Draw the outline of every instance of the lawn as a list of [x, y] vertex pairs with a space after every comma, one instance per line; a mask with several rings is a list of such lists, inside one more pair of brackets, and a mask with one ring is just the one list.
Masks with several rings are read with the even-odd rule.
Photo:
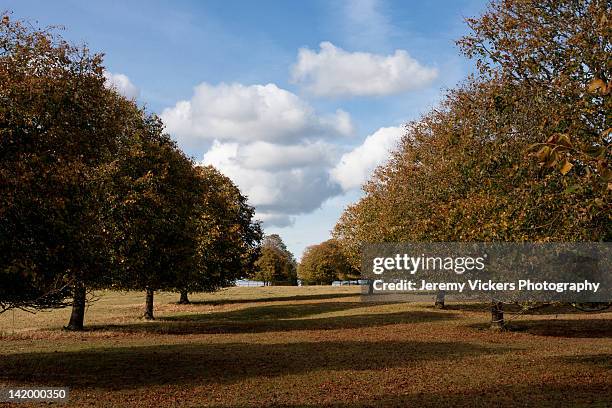
[[227, 289], [214, 294], [191, 295], [192, 305], [177, 305], [178, 294], [156, 294], [156, 320], [150, 323], [139, 319], [145, 298], [143, 293], [102, 292], [86, 313], [86, 333], [65, 332], [60, 327], [67, 322], [70, 310], [58, 310], [34, 315], [19, 311], [0, 314], [0, 385], [70, 386], [70, 406], [160, 407], [165, 406], [460, 406], [612, 406], [612, 313], [585, 314], [563, 307], [545, 308], [532, 315], [508, 316], [513, 330], [496, 334], [486, 329], [487, 313], [481, 304], [450, 304], [446, 310], [435, 310], [430, 304], [362, 302], [355, 287], [255, 287]]

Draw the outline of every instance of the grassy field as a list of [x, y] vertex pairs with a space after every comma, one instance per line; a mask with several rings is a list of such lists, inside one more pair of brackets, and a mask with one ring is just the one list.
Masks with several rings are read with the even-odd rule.
[[0, 385], [70, 386], [70, 406], [162, 407], [167, 406], [483, 406], [612, 406], [612, 313], [584, 314], [565, 308], [549, 308], [528, 316], [517, 316], [511, 321], [512, 331], [495, 333], [486, 330], [487, 311], [477, 304], [450, 304], [447, 310], [436, 310], [428, 304], [374, 304], [361, 302], [356, 287], [256, 287], [227, 289], [214, 294], [191, 295], [193, 305], [177, 305], [178, 294], [156, 294], [156, 321], [139, 321], [145, 294], [108, 292], [99, 294], [99, 300], [90, 306], [86, 315], [86, 333], [63, 332], [70, 310], [60, 310], [33, 315], [19, 311], [0, 314]]

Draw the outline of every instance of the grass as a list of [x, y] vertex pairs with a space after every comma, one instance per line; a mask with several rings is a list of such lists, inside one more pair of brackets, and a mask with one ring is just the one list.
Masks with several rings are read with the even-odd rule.
[[139, 319], [145, 298], [143, 293], [99, 293], [99, 300], [89, 307], [86, 317], [87, 332], [69, 333], [60, 329], [68, 320], [70, 310], [59, 310], [33, 315], [19, 311], [0, 314], [0, 386], [70, 386], [70, 406], [158, 407], [163, 406], [313, 406], [573, 406], [612, 406], [612, 313], [581, 314], [567, 308], [548, 308], [511, 320], [512, 331], [497, 333], [486, 330], [487, 309], [478, 304], [452, 304], [445, 310], [434, 309], [430, 304], [398, 303], [363, 303], [355, 287], [253, 287], [227, 289], [214, 294], [191, 295], [192, 305], [177, 305], [178, 294], [156, 294], [156, 320], [150, 323]]

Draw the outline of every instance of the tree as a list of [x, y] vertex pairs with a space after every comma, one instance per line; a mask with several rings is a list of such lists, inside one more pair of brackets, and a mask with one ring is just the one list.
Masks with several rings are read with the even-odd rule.
[[[458, 42], [469, 57], [478, 56], [479, 76], [450, 91], [440, 106], [409, 125], [399, 147], [364, 187], [365, 198], [345, 211], [335, 228], [334, 235], [357, 264], [359, 246], [369, 242], [416, 242], [477, 241], [486, 242], [607, 241], [610, 237], [610, 141], [609, 92], [605, 95], [609, 73], [610, 25], [600, 25], [610, 14], [609, 2], [537, 2], [508, 0], [494, 3], [481, 18], [468, 20], [475, 33]], [[495, 301], [492, 310], [492, 323], [503, 323], [503, 313]], [[597, 78], [606, 84], [604, 93]], [[537, 161], [532, 159], [535, 145]]]
[[[540, 132], [540, 141], [532, 146], [538, 161], [545, 168], [556, 169], [564, 175], [573, 172], [572, 183], [567, 186], [567, 194], [589, 191], [592, 196], [599, 195], [585, 207], [596, 207], [596, 211], [609, 210], [612, 173], [610, 166], [610, 143], [612, 139], [612, 119], [609, 114], [612, 107], [612, 69], [609, 62], [612, 49], [612, 2], [606, 0], [539, 2], [508, 0], [493, 3], [482, 16], [467, 20], [472, 33], [459, 40], [458, 44], [469, 58], [476, 58], [482, 79], [500, 78], [524, 90], [524, 94], [537, 95], [546, 109], [547, 117], [541, 117], [536, 130]], [[520, 104], [517, 100], [510, 101], [506, 99], [503, 103], [511, 106]]]
[[173, 290], [196, 266], [198, 225], [193, 221], [197, 214], [197, 203], [203, 191], [203, 186], [193, 163], [163, 131], [163, 125], [157, 117], [151, 116], [144, 120], [132, 143], [126, 146], [113, 172], [115, 200], [114, 217], [117, 221], [114, 246], [117, 252], [114, 286], [120, 289], [146, 290], [144, 319], [153, 319], [154, 290], [164, 289]]
[[[578, 222], [573, 228], [588, 232], [576, 238], [580, 240], [609, 240], [612, 235], [610, 192], [612, 188], [612, 171], [610, 167], [612, 134], [612, 119], [609, 114], [612, 107], [610, 96], [612, 89], [612, 69], [609, 56], [612, 51], [612, 3], [608, 0], [539, 2], [508, 0], [493, 3], [481, 17], [467, 20], [472, 32], [458, 42], [467, 56], [476, 58], [482, 78], [500, 78], [523, 90], [523, 95], [538, 96], [546, 114], [539, 117], [534, 129], [540, 133], [540, 141], [530, 146], [540, 166], [546, 169], [556, 169], [563, 177], [560, 183], [554, 183], [561, 203], [557, 211], [571, 214]], [[502, 103], [510, 107], [519, 105], [517, 97], [510, 101], [506, 98]], [[492, 321], [499, 320], [499, 310], [494, 307], [492, 311]], [[540, 178], [546, 183], [556, 175], [548, 173]]]
[[129, 126], [137, 112], [134, 104], [105, 87], [101, 55], [92, 54], [85, 48], [75, 48], [49, 30], [35, 29], [20, 21], [11, 21], [8, 15], [2, 15], [0, 26], [0, 110], [0, 307], [42, 308], [74, 306], [68, 329], [82, 329], [87, 288], [105, 286], [109, 281], [110, 240], [109, 233], [109, 175], [118, 150], [129, 134]]
[[195, 213], [192, 221], [195, 225], [195, 238], [196, 246], [195, 257], [191, 271], [180, 276], [176, 289], [181, 294], [179, 303], [189, 303], [188, 293], [200, 291], [210, 292], [231, 285], [238, 279], [251, 274], [258, 254], [259, 246], [262, 236], [260, 224], [254, 221], [254, 208], [247, 204], [247, 200], [231, 180], [211, 166], [197, 166], [196, 170], [198, 177], [200, 195], [197, 199]]
[[252, 278], [263, 281], [266, 284], [278, 282], [289, 282], [289, 284], [294, 285], [297, 283], [297, 267], [295, 259], [293, 255], [286, 247], [280, 236], [276, 234], [272, 234], [264, 237], [259, 257], [255, 263], [255, 272]]
[[308, 283], [321, 284], [329, 284], [337, 279], [345, 280], [359, 275], [359, 271], [352, 267], [347, 257], [336, 240], [330, 239], [320, 244], [311, 246], [306, 249], [299, 264], [298, 273], [299, 278]]
[[75, 48], [48, 30], [37, 30], [3, 16], [0, 25], [0, 99], [5, 102], [0, 107], [0, 265], [0, 311], [13, 307], [40, 309], [73, 305], [68, 329], [79, 330], [83, 328], [87, 290], [105, 287], [147, 290], [145, 317], [153, 318], [153, 295], [155, 289], [219, 288], [252, 268], [261, 234], [259, 224], [252, 223], [253, 209], [230, 181], [211, 168], [198, 169], [163, 131], [161, 121], [106, 87], [101, 55], [93, 55], [85, 48]]

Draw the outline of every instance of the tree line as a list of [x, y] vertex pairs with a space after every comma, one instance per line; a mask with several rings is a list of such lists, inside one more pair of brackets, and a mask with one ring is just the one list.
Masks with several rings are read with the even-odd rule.
[[0, 23], [0, 218], [0, 312], [12, 308], [37, 309], [73, 306], [68, 329], [79, 330], [83, 328], [87, 294], [92, 290], [104, 288], [146, 290], [145, 318], [153, 319], [153, 299], [155, 290], [168, 290], [181, 293], [180, 301], [187, 302], [189, 292], [214, 290], [231, 284], [237, 279], [254, 271], [262, 235], [261, 225], [254, 218], [254, 209], [233, 182], [211, 166], [199, 166], [182, 152], [166, 133], [160, 119], [105, 85], [103, 56], [69, 44], [51, 28], [42, 30], [3, 14]]
[[[456, 42], [465, 56], [475, 61], [477, 72], [457, 87], [448, 91], [442, 102], [419, 119], [406, 125], [405, 134], [385, 165], [380, 166], [363, 187], [364, 197], [344, 211], [333, 232], [355, 268], [360, 267], [359, 251], [363, 244], [378, 242], [537, 242], [609, 241], [612, 237], [612, 217], [610, 196], [612, 191], [611, 146], [612, 137], [611, 94], [612, 87], [611, 40], [612, 3], [608, 0], [546, 1], [503, 0], [492, 2], [480, 17], [466, 20], [471, 32]], [[499, 322], [502, 305], [494, 303], [492, 307], [493, 320]]]

